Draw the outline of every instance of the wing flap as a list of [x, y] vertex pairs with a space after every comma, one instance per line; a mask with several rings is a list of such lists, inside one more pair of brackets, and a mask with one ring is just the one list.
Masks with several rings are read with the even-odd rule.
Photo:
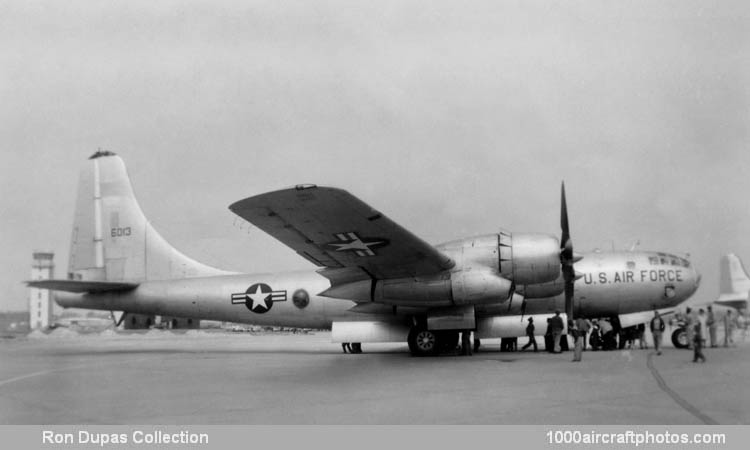
[[[378, 279], [430, 275], [453, 267], [455, 262], [435, 248], [346, 191], [337, 188], [310, 186], [300, 186], [295, 188], [282, 190], [247, 198], [230, 205], [229, 209], [236, 214], [277, 239], [316, 265], [329, 269], [358, 268], [366, 273], [369, 277]], [[338, 277], [329, 277], [334, 283]]]
[[139, 285], [136, 283], [113, 282], [99, 281], [62, 280], [53, 279], [48, 280], [41, 280], [27, 281], [26, 284], [30, 287], [76, 293], [98, 293], [120, 291], [126, 291], [134, 289]]

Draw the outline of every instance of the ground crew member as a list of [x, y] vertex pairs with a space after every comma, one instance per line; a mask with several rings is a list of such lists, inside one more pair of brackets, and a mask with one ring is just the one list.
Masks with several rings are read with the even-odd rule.
[[702, 352], [703, 340], [703, 336], [702, 327], [700, 321], [696, 321], [694, 328], [694, 343], [693, 341], [694, 349], [694, 357], [693, 362], [698, 362], [699, 358], [704, 363], [706, 359]]
[[564, 324], [562, 319], [560, 316], [560, 312], [559, 310], [555, 312], [555, 316], [551, 318], [550, 323], [550, 327], [552, 332], [553, 342], [554, 348], [553, 353], [561, 353], [560, 343], [560, 339], [564, 329]]
[[657, 355], [661, 355], [661, 346], [662, 334], [665, 328], [665, 324], [658, 311], [654, 309], [654, 317], [650, 323], [650, 330], [652, 333], [654, 343], [654, 347]]
[[696, 319], [690, 307], [686, 307], [686, 327], [688, 344], [688, 348], [691, 349], [693, 348], [694, 330]]
[[534, 349], [534, 353], [538, 351], [537, 343], [536, 342], [534, 332], [535, 328], [532, 317], [528, 317], [528, 324], [526, 328], [526, 335], [528, 338], [528, 343], [521, 348], [524, 350], [533, 344]]
[[578, 318], [573, 324], [574, 348], [574, 355], [573, 362], [580, 362], [582, 358], [582, 353], [585, 340], [588, 329], [588, 324], [586, 320], [582, 318]]
[[710, 347], [715, 348], [717, 345], [716, 333], [718, 325], [712, 310], [712, 305], [707, 307], [708, 312], [706, 322], [709, 332]]
[[724, 348], [734, 344], [733, 340], [734, 322], [733, 318], [731, 316], [731, 310], [727, 310], [726, 314], [724, 318], [724, 332], [725, 330]]
[[705, 334], [707, 330], [707, 318], [705, 314], [705, 311], [701, 308], [700, 310], [699, 308], [698, 319], [699, 323], [700, 321], [703, 339], [702, 346], [705, 347], [706, 343]]

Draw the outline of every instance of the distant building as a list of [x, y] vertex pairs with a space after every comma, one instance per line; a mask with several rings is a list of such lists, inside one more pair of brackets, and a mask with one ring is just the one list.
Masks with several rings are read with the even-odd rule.
[[161, 316], [161, 323], [165, 324], [166, 328], [171, 329], [199, 329], [200, 327], [201, 321], [197, 319], [187, 318], [183, 318], [168, 316]]
[[[30, 288], [29, 293], [29, 324], [31, 330], [49, 328], [53, 323], [52, 292], [46, 289]], [[39, 280], [52, 279], [54, 275], [54, 252], [49, 252], [37, 251], [33, 253], [33, 259], [31, 273], [31, 280]]]
[[155, 316], [153, 315], [138, 314], [132, 313], [123, 313], [126, 315], [122, 319], [123, 329], [127, 330], [150, 329], [155, 323]]

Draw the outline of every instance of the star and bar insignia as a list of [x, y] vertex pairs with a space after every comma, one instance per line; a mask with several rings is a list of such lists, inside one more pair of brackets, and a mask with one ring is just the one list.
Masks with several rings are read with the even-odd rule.
[[361, 257], [370, 256], [375, 256], [376, 254], [373, 250], [373, 248], [384, 246], [388, 244], [387, 239], [377, 238], [363, 238], [358, 236], [356, 232], [346, 232], [344, 233], [337, 233], [333, 235], [338, 241], [325, 244], [326, 246], [334, 248], [336, 252], [343, 251], [350, 251]]
[[231, 296], [231, 304], [244, 304], [251, 311], [258, 314], [262, 314], [270, 310], [274, 302], [281, 301], [286, 301], [287, 297], [287, 290], [279, 290], [275, 291], [268, 285], [264, 283], [258, 283], [251, 285], [244, 293], [233, 293]]

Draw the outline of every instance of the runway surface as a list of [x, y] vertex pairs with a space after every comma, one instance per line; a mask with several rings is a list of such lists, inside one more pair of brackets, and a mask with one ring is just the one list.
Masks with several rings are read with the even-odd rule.
[[381, 344], [363, 345], [365, 354], [342, 354], [340, 345], [330, 343], [330, 333], [261, 335], [196, 331], [181, 333], [153, 330], [146, 333], [113, 333], [79, 335], [63, 328], [49, 335], [0, 340], [0, 424], [508, 424], [750, 424], [750, 395], [744, 383], [750, 371], [750, 344], [706, 350], [707, 364], [692, 364], [692, 351], [669, 348], [649, 361], [650, 349], [584, 353], [582, 363], [571, 363], [572, 353], [499, 353], [499, 341], [483, 342], [483, 351], [471, 357], [451, 356], [416, 358], [409, 355], [405, 345]]

